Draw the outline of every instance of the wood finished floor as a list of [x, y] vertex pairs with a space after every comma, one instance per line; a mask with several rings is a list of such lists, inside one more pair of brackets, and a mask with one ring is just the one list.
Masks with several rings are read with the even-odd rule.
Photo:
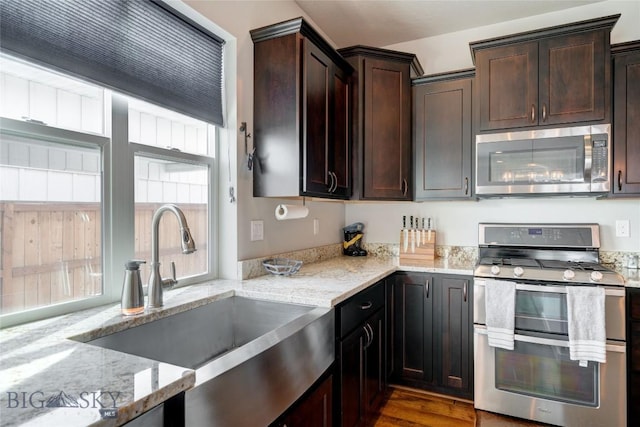
[[544, 425], [536, 423], [498, 415], [487, 412], [475, 410], [472, 403], [427, 393], [402, 387], [393, 386], [388, 388], [386, 401], [382, 407], [374, 426], [379, 427], [538, 427]]

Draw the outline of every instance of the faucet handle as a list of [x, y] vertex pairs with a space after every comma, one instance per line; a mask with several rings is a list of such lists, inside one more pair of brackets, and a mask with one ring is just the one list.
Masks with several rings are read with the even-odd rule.
[[171, 261], [171, 277], [166, 279], [162, 279], [162, 284], [163, 288], [168, 289], [170, 289], [178, 283], [176, 277], [176, 273], [175, 262]]

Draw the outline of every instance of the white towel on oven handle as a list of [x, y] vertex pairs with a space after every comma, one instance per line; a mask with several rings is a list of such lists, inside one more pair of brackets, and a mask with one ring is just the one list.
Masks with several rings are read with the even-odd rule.
[[515, 302], [516, 286], [515, 282], [505, 281], [487, 280], [485, 283], [485, 311], [489, 346], [510, 350], [514, 350]]
[[588, 286], [567, 286], [567, 303], [568, 331], [570, 359], [580, 361], [580, 366], [586, 366], [588, 361], [592, 361], [606, 363], [606, 341], [605, 318], [605, 288]]

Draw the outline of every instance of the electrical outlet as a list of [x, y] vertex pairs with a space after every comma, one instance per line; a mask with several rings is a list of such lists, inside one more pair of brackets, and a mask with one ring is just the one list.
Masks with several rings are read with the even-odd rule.
[[319, 233], [319, 228], [320, 226], [319, 222], [319, 218], [318, 220], [317, 218], [313, 220], [313, 233], [314, 235], [318, 235]]
[[263, 220], [252, 220], [251, 223], [251, 241], [260, 241], [264, 239], [264, 224]]
[[629, 220], [616, 220], [616, 237], [630, 237], [629, 222]]

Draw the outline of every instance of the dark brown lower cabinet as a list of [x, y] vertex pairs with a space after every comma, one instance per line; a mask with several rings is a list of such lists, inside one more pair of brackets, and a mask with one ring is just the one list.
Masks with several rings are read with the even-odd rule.
[[316, 384], [297, 402], [277, 421], [270, 427], [331, 427], [333, 424], [332, 404], [333, 376], [330, 374], [325, 376]]
[[381, 281], [356, 295], [336, 308], [336, 383], [334, 389], [335, 401], [335, 425], [347, 427], [365, 426], [370, 425], [377, 415], [378, 410], [383, 401], [387, 368], [385, 362], [385, 355], [387, 344], [385, 328], [385, 319], [387, 315], [385, 308], [385, 281]]
[[634, 403], [640, 401], [640, 289], [628, 288], [626, 297], [627, 305], [627, 425], [630, 426], [640, 425], [640, 406]]
[[394, 275], [394, 300], [395, 306], [394, 329], [394, 356], [395, 366], [390, 382], [468, 399], [473, 399], [473, 385], [472, 278], [467, 276], [401, 272]]

